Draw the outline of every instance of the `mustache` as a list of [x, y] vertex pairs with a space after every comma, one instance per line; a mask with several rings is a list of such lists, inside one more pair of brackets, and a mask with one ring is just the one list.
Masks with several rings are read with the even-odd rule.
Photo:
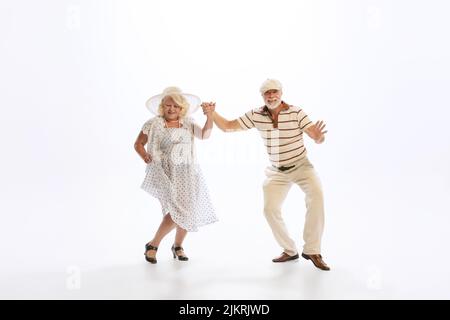
[[273, 99], [270, 103], [267, 99], [266, 103], [267, 107], [275, 107], [275, 108], [281, 103], [281, 99], [274, 99], [274, 101]]

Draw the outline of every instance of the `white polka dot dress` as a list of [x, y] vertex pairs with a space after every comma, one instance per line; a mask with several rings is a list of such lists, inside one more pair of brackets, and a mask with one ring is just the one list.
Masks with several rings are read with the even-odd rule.
[[199, 227], [218, 221], [213, 208], [205, 181], [200, 168], [195, 160], [194, 135], [198, 126], [189, 118], [182, 119], [182, 128], [165, 128], [164, 118], [158, 116], [147, 121], [142, 128], [142, 132], [148, 135], [147, 151], [152, 157], [152, 161], [146, 166], [146, 175], [141, 188], [160, 201], [163, 215], [170, 213], [172, 220], [179, 226], [188, 231], [198, 231]]

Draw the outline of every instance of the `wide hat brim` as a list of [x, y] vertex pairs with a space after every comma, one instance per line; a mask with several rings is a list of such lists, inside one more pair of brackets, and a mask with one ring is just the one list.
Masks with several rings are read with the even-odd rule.
[[[186, 115], [190, 115], [196, 112], [199, 108], [201, 104], [201, 101], [199, 97], [195, 95], [186, 93], [181, 93], [181, 94], [187, 101], [189, 105]], [[159, 104], [160, 106], [162, 100], [166, 95], [162, 94], [158, 94], [148, 99], [145, 104], [148, 110], [154, 114], [155, 115], [159, 115]]]

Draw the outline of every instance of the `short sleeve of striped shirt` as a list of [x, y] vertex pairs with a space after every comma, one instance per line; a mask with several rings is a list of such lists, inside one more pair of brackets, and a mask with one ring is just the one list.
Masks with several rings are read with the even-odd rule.
[[299, 124], [300, 129], [303, 131], [308, 128], [312, 126], [313, 124], [312, 122], [307, 115], [302, 109], [300, 109], [297, 114], [297, 117]]
[[247, 130], [255, 127], [255, 124], [253, 119], [254, 111], [252, 110], [250, 110], [242, 116], [237, 119], [238, 121], [238, 122], [243, 130]]

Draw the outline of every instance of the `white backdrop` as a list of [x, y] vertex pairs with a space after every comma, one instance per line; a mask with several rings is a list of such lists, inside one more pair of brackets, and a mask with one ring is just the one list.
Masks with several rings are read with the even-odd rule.
[[[449, 87], [450, 82], [448, 2], [435, 0], [255, 1], [126, 1], [86, 0], [58, 1], [0, 1], [1, 166], [0, 298], [129, 298], [202, 299], [229, 298], [272, 299], [325, 298], [450, 298], [448, 265], [450, 172]], [[210, 140], [197, 142], [197, 152], [221, 222], [189, 235], [184, 246], [191, 260], [188, 264], [172, 263], [169, 250], [173, 234], [161, 246], [156, 267], [145, 264], [142, 250], [161, 220], [159, 203], [139, 189], [145, 166], [132, 147], [143, 123], [151, 116], [143, 105], [146, 99], [173, 84], [216, 104], [218, 112], [231, 120], [262, 103], [258, 90], [260, 83], [270, 76], [284, 83], [284, 101], [303, 107], [313, 120], [325, 119], [329, 131], [325, 145], [315, 145], [308, 139], [309, 156], [323, 181], [327, 213], [322, 254], [333, 269], [330, 273], [317, 272], [308, 261], [275, 267], [270, 260], [280, 252], [262, 214], [262, 193], [263, 171], [268, 162], [257, 131], [224, 134], [216, 128]], [[283, 208], [286, 221], [300, 248], [304, 215], [303, 194], [293, 187]], [[202, 124], [205, 117], [198, 111], [196, 118]]]

